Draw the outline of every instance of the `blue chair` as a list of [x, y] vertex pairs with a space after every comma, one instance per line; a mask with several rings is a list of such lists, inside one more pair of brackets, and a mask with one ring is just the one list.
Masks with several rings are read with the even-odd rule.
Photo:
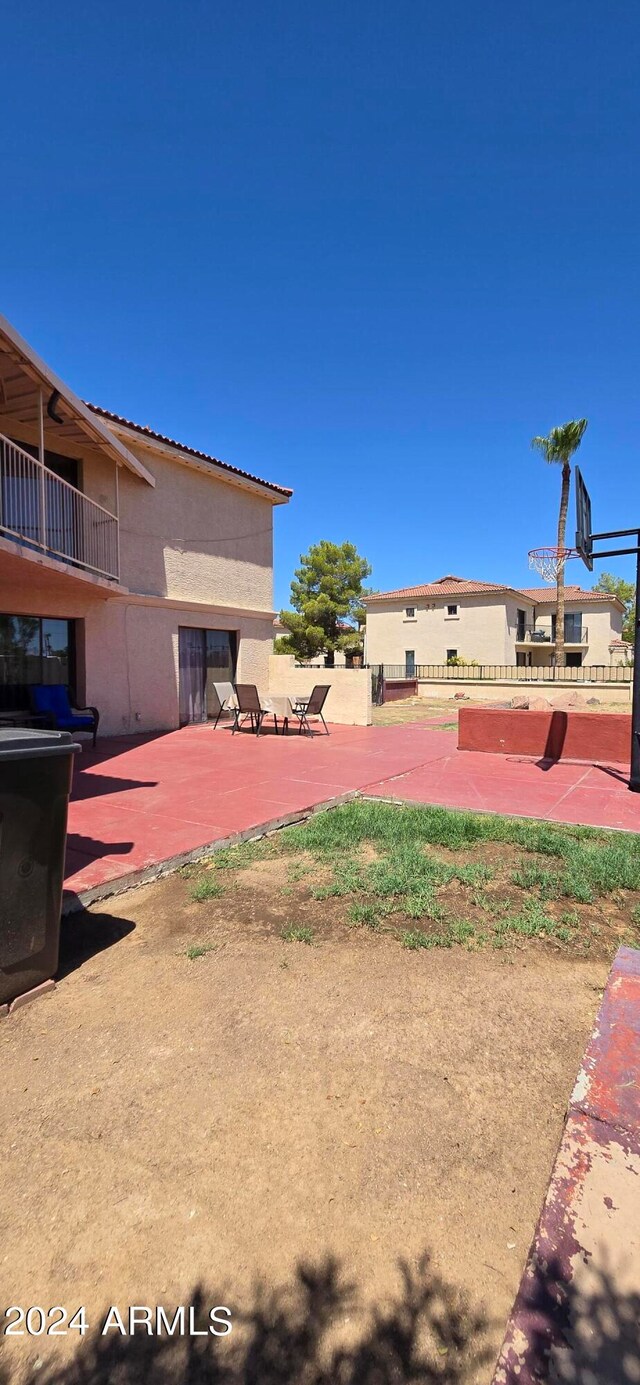
[[99, 721], [99, 712], [95, 707], [75, 708], [72, 704], [69, 690], [64, 684], [30, 685], [29, 692], [33, 713], [42, 718], [47, 718], [53, 729], [69, 731], [91, 731], [93, 736], [93, 744], [95, 748]]

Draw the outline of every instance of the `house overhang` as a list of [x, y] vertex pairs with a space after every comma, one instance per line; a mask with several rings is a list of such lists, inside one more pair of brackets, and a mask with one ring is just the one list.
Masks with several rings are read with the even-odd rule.
[[151, 486], [155, 486], [155, 479], [143, 464], [40, 358], [5, 318], [0, 315], [0, 432], [15, 434], [17, 424], [33, 434], [39, 429], [42, 397], [45, 444], [51, 451], [65, 453], [65, 445], [78, 449], [88, 445], [107, 455], [119, 466], [126, 468]]

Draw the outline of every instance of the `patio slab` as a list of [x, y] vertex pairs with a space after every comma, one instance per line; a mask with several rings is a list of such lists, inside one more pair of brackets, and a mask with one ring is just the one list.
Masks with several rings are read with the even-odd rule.
[[332, 726], [330, 737], [232, 735], [227, 727], [197, 726], [154, 736], [107, 740], [77, 756], [70, 809], [66, 872], [67, 908], [87, 893], [124, 887], [145, 872], [241, 833], [286, 820], [355, 792], [402, 801], [534, 817], [640, 832], [640, 796], [628, 792], [624, 767], [563, 763], [552, 765], [516, 757], [457, 751], [455, 733], [419, 722], [385, 727]]

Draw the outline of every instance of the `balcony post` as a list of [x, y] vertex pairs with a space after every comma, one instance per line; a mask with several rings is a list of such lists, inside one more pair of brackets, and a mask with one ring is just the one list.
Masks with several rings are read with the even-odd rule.
[[120, 580], [120, 534], [119, 519], [120, 515], [119, 502], [119, 464], [116, 462], [115, 485], [115, 504], [116, 526], [116, 553], [117, 579]]
[[39, 389], [39, 450], [40, 472], [40, 540], [41, 546], [46, 552], [47, 542], [46, 490], [44, 431], [43, 391]]

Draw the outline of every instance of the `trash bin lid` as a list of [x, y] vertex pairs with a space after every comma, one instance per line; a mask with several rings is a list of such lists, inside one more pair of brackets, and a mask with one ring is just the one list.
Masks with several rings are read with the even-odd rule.
[[45, 730], [26, 728], [0, 727], [0, 760], [28, 758], [34, 756], [47, 756], [61, 753], [74, 754], [81, 749], [80, 745], [71, 741], [71, 734], [65, 731]]

